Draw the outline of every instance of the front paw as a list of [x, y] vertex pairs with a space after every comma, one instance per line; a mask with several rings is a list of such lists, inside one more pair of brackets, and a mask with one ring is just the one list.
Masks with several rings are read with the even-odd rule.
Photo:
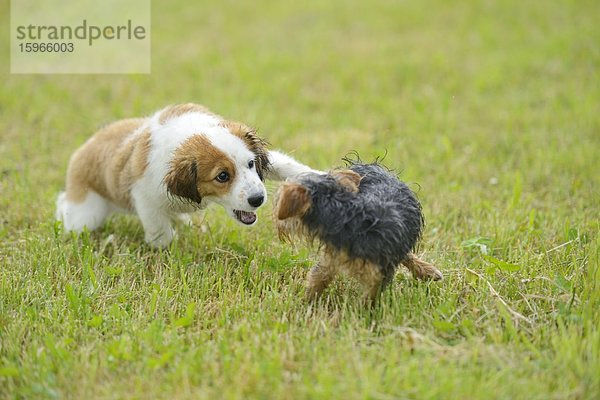
[[146, 233], [145, 238], [146, 243], [148, 243], [151, 247], [163, 249], [167, 247], [172, 241], [175, 236], [175, 231], [171, 227], [170, 229], [156, 233]]

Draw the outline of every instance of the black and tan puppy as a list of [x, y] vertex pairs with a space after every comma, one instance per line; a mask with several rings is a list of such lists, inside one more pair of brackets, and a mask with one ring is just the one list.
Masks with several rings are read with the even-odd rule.
[[310, 242], [317, 241], [322, 249], [321, 260], [308, 273], [308, 296], [313, 299], [324, 290], [339, 272], [347, 272], [363, 285], [368, 299], [375, 301], [384, 287], [390, 283], [399, 264], [405, 265], [415, 278], [439, 280], [443, 278], [441, 272], [432, 265], [421, 260], [412, 253], [421, 235], [424, 222], [421, 206], [414, 194], [405, 184], [378, 163], [368, 164], [348, 161], [347, 169], [339, 170], [324, 174], [307, 173], [283, 184], [278, 191], [274, 214], [280, 239], [290, 241], [294, 238], [304, 238]]

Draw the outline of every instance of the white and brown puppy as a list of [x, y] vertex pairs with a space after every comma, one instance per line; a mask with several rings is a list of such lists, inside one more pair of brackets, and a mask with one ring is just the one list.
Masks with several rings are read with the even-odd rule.
[[311, 170], [283, 153], [267, 150], [266, 142], [257, 136], [255, 130], [240, 123], [228, 121], [197, 104], [182, 104], [167, 107], [146, 118], [120, 120], [101, 129], [72, 155], [67, 172], [66, 190], [58, 196], [56, 217], [63, 222], [65, 230], [79, 232], [86, 228], [92, 231], [102, 225], [107, 216], [116, 211], [136, 212], [144, 228], [146, 241], [151, 245], [161, 247], [168, 245], [173, 238], [172, 220], [176, 218], [186, 220], [187, 215], [212, 203], [221, 204], [232, 218], [244, 225], [253, 225], [257, 219], [255, 211], [264, 203], [267, 195], [263, 179], [283, 180]]

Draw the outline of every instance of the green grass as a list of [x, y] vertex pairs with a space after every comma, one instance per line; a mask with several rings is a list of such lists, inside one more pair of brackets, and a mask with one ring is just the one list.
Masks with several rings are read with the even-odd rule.
[[[600, 113], [600, 3], [595, 1], [341, 2], [218, 2], [153, 4], [152, 75], [8, 75], [5, 62], [0, 91], [0, 398], [305, 398], [592, 399], [600, 397]], [[341, 279], [328, 294], [327, 301], [311, 306], [304, 301], [304, 277], [315, 257], [313, 250], [280, 244], [270, 219], [271, 204], [261, 209], [259, 226], [242, 230], [215, 207], [206, 216], [207, 233], [183, 228], [168, 251], [154, 251], [144, 245], [142, 227], [134, 217], [114, 217], [103, 230], [78, 237], [65, 236], [53, 219], [55, 197], [62, 188], [69, 155], [100, 125], [121, 117], [145, 115], [165, 105], [185, 101], [201, 102], [222, 115], [255, 125], [270, 142], [318, 169], [333, 167], [348, 151], [357, 150], [367, 160], [388, 152], [385, 161], [418, 191], [428, 222], [420, 250], [446, 274], [442, 283], [417, 283], [401, 272], [374, 312], [361, 308], [356, 284]], [[2, 30], [1, 51], [8, 54], [8, 29]], [[7, 27], [8, 4], [2, 3], [0, 12]]]

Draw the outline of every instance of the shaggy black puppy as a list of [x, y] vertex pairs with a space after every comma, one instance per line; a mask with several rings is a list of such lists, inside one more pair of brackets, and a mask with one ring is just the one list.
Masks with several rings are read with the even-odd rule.
[[393, 278], [397, 266], [401, 263], [408, 267], [415, 277], [423, 279], [441, 279], [442, 275], [435, 267], [419, 259], [412, 253], [422, 233], [424, 222], [421, 206], [413, 192], [401, 181], [388, 170], [378, 163], [366, 164], [347, 160], [347, 168], [324, 174], [303, 174], [295, 180], [286, 182], [279, 190], [276, 202], [275, 216], [280, 237], [289, 240], [294, 236], [304, 237], [310, 241], [318, 241], [323, 247], [322, 259], [310, 272], [308, 278], [309, 296], [313, 297], [321, 293], [339, 271], [345, 270], [357, 278], [365, 287], [370, 298], [374, 300], [381, 291]]

